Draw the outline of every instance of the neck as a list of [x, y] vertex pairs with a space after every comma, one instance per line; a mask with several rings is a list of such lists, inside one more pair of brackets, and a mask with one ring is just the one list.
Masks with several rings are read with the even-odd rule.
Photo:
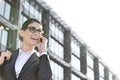
[[32, 51], [35, 47], [35, 46], [28, 45], [24, 43], [23, 42], [21, 49], [26, 52], [28, 51]]

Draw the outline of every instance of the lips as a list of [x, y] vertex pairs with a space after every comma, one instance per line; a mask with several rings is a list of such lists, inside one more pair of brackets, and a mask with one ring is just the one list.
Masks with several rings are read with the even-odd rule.
[[32, 40], [38, 41], [40, 39], [36, 38], [33, 38], [31, 37]]

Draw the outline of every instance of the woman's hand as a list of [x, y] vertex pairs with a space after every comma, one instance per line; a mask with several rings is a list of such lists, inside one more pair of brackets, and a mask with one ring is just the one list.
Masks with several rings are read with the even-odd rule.
[[38, 47], [40, 53], [48, 51], [47, 50], [47, 45], [48, 39], [43, 36], [41, 36], [41, 42], [39, 42]]
[[8, 60], [6, 61], [10, 60], [12, 53], [9, 51], [5, 51], [7, 52], [1, 52], [0, 61], [0, 65], [4, 63], [5, 60]]

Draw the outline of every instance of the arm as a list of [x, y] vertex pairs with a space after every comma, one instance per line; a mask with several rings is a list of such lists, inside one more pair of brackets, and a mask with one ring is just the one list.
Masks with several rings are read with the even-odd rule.
[[9, 51], [5, 51], [7, 52], [0, 52], [0, 65], [1, 65], [6, 61], [4, 60], [9, 60], [11, 56], [11, 52]]
[[38, 76], [38, 80], [51, 80], [52, 76], [52, 72], [51, 69], [49, 62], [48, 55], [43, 55], [39, 57], [39, 69]]
[[52, 78], [52, 73], [49, 61], [47, 53], [47, 42], [48, 42], [47, 38], [46, 38], [43, 36], [41, 36], [42, 41], [41, 42], [38, 46], [39, 52], [41, 53], [39, 59], [39, 69], [38, 76], [38, 80], [51, 80]]
[[10, 59], [11, 55], [10, 51], [5, 51], [7, 52], [0, 52], [0, 77], [2, 77], [3, 71], [3, 69], [7, 61]]

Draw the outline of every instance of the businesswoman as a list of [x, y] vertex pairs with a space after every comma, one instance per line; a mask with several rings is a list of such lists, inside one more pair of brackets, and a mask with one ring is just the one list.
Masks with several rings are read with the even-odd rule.
[[[42, 35], [43, 31], [42, 28], [43, 28], [41, 23], [35, 19], [29, 19], [24, 22], [20, 31], [20, 36], [22, 41], [22, 45], [21, 48], [18, 49], [13, 52], [8, 51], [6, 52], [1, 52], [0, 59], [0, 72], [2, 79], [3, 80], [51, 80], [52, 74], [49, 62], [46, 47], [47, 49], [47, 39], [43, 36]], [[38, 47], [38, 51], [36, 50], [35, 49], [36, 45]]]

